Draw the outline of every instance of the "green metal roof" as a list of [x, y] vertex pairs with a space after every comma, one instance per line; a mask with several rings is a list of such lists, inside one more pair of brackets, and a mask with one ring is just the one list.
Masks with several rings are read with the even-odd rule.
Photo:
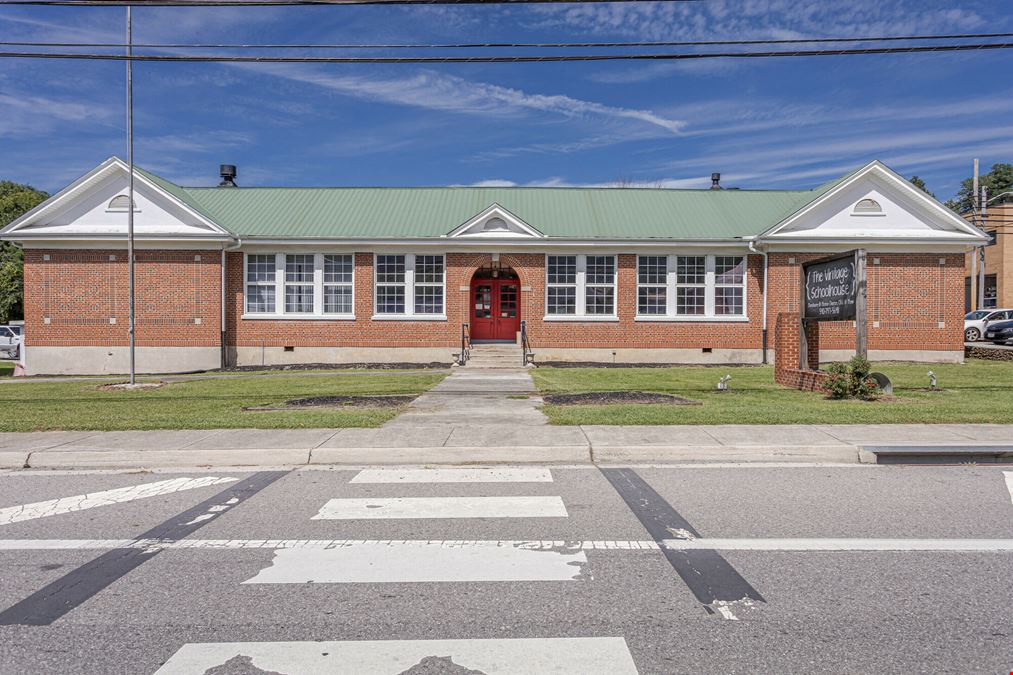
[[843, 176], [811, 190], [785, 191], [732, 190], [690, 190], [627, 188], [416, 187], [412, 188], [183, 188], [146, 171], [141, 173], [220, 226], [241, 237], [308, 238], [431, 238], [445, 235], [496, 203], [548, 237], [574, 239], [730, 239], [761, 234], [838, 184], [848, 176]]

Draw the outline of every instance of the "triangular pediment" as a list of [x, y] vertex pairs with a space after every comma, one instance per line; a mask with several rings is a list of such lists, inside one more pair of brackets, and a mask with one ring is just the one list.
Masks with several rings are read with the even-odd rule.
[[833, 187], [760, 236], [764, 240], [824, 240], [835, 239], [923, 240], [962, 242], [980, 244], [983, 237], [982, 233], [934, 199], [880, 163], [873, 162]]
[[[111, 158], [98, 167], [48, 199], [4, 228], [1, 234], [7, 239], [23, 240], [69, 237], [126, 236], [128, 215], [129, 173], [128, 166], [117, 158]], [[137, 237], [224, 239], [230, 236], [228, 232], [191, 206], [142, 173], [134, 171], [134, 232]]]
[[543, 234], [498, 204], [494, 203], [487, 208], [447, 234], [448, 237], [479, 238], [544, 238]]

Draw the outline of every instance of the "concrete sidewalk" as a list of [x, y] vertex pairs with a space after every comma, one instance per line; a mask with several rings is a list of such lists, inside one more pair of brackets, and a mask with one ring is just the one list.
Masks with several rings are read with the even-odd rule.
[[519, 463], [772, 462], [858, 463], [871, 460], [862, 447], [887, 445], [988, 446], [1013, 443], [1013, 425], [732, 425], [692, 426], [556, 426], [533, 424], [495, 424], [477, 425], [444, 423], [429, 425], [392, 425], [380, 428], [262, 430], [250, 429], [156, 431], [0, 433], [0, 468], [142, 468], [331, 465]]

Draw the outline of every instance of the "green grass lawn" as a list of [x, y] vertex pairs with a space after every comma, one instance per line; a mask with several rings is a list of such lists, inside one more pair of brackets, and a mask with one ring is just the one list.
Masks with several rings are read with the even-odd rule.
[[13, 373], [15, 362], [10, 360], [0, 360], [0, 377], [10, 377]]
[[[670, 393], [701, 402], [702, 406], [644, 405], [544, 406], [544, 411], [553, 424], [648, 425], [685, 424], [944, 423], [1013, 423], [1013, 362], [970, 360], [963, 364], [876, 363], [873, 369], [887, 374], [894, 383], [894, 399], [872, 402], [827, 400], [822, 394], [800, 392], [774, 384], [772, 366], [742, 367], [600, 368], [539, 368], [533, 371], [536, 384], [543, 393], [563, 392], [638, 391]], [[728, 392], [716, 392], [717, 380], [726, 373], [732, 375]], [[941, 391], [928, 391], [928, 370], [935, 371]]]
[[331, 376], [301, 377], [297, 375], [235, 378], [206, 378], [169, 384], [157, 389], [126, 391], [106, 391], [101, 389], [103, 382], [88, 381], [40, 382], [25, 381], [0, 385], [0, 431], [264, 428], [375, 427], [395, 416], [399, 409], [357, 408], [334, 410], [298, 410], [246, 412], [243, 407], [280, 403], [291, 399], [325, 395], [416, 394], [427, 390], [444, 378], [444, 373], [416, 375], [390, 373], [379, 375], [335, 374]]

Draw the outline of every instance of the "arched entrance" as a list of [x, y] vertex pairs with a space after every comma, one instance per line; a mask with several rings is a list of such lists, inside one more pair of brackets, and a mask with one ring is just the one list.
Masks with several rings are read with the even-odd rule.
[[470, 333], [472, 341], [500, 341], [515, 342], [517, 334], [520, 329], [520, 281], [515, 271], [508, 267], [481, 267], [474, 275], [471, 282], [470, 303]]

